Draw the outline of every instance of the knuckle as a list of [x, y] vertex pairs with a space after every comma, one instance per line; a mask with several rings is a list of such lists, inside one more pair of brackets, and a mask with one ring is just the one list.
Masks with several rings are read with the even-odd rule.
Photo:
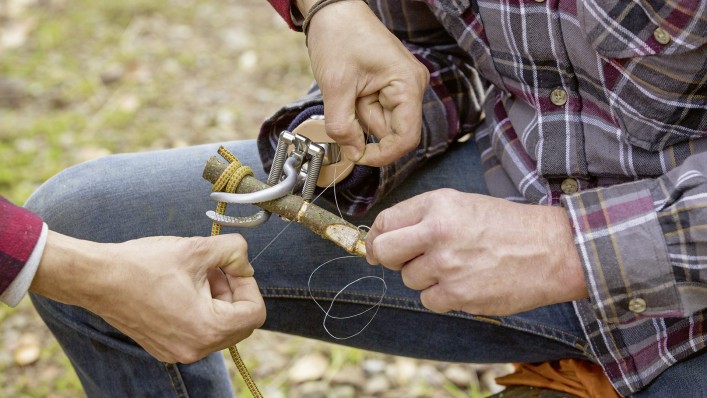
[[415, 62], [415, 66], [414, 70], [417, 75], [421, 77], [429, 76], [430, 74], [429, 70], [418, 58], [413, 56], [413, 58]]
[[240, 234], [231, 234], [235, 248], [235, 251], [239, 253], [240, 255], [247, 254], [248, 250], [248, 244], [245, 238]]
[[389, 225], [391, 220], [395, 217], [393, 208], [389, 208], [380, 212], [376, 218], [373, 224], [372, 229], [376, 228], [375, 229], [379, 231], [387, 231]]
[[264, 303], [263, 305], [259, 305], [257, 309], [250, 316], [251, 322], [254, 330], [263, 326], [266, 320], [266, 309]]
[[420, 300], [423, 306], [431, 311], [438, 313], [443, 313], [447, 311], [445, 310], [441, 304], [434, 295], [427, 291], [423, 291], [420, 296]]
[[430, 78], [430, 72], [428, 68], [421, 63], [418, 63], [417, 73], [419, 77], [424, 83], [425, 87], [428, 83]]
[[167, 355], [160, 353], [155, 353], [148, 351], [154, 358], [161, 362], [172, 364], [176, 363], [177, 359], [172, 355]]
[[443, 278], [445, 274], [444, 270], [451, 264], [452, 259], [448, 251], [444, 250], [435, 250], [433, 253], [429, 254], [428, 266], [438, 274], [440, 278]]
[[445, 222], [439, 217], [430, 217], [425, 220], [427, 226], [427, 230], [429, 234], [432, 239], [438, 241], [442, 241], [446, 239], [449, 233], [449, 230], [446, 226]]
[[198, 351], [190, 349], [184, 350], [178, 353], [176, 357], [177, 362], [185, 364], [190, 364], [198, 361], [203, 357]]
[[327, 135], [334, 139], [345, 137], [349, 134], [349, 124], [336, 120], [332, 120], [330, 121], [325, 119], [325, 128]]
[[436, 201], [456, 201], [456, 194], [459, 192], [455, 190], [450, 188], [440, 188], [440, 189], [433, 191], [432, 194]]
[[449, 297], [450, 301], [454, 303], [453, 308], [462, 308], [466, 300], [467, 289], [466, 289], [459, 285], [452, 285], [451, 287], [447, 287], [447, 294]]
[[401, 269], [401, 277], [404, 284], [406, 286], [411, 289], [416, 290], [420, 290], [416, 288], [415, 283], [414, 277], [412, 276], [410, 271], [406, 268]]
[[315, 75], [318, 75], [317, 81], [321, 83], [320, 85], [322, 90], [326, 92], [325, 98], [327, 93], [332, 92], [334, 93], [345, 88], [347, 80], [343, 71], [339, 70], [335, 68], [328, 68], [324, 69], [318, 69]]
[[394, 150], [403, 154], [407, 153], [417, 148], [420, 144], [421, 138], [419, 134], [415, 135], [411, 135], [406, 138], [408, 139], [400, 140], [400, 147]]
[[191, 253], [197, 256], [203, 256], [211, 250], [211, 239], [199, 238], [193, 237], [195, 238], [187, 238], [182, 240], [183, 248], [187, 253]]
[[253, 334], [254, 330], [255, 329], [249, 329], [244, 331], [243, 331], [241, 336], [240, 341], [244, 340], [248, 338]]

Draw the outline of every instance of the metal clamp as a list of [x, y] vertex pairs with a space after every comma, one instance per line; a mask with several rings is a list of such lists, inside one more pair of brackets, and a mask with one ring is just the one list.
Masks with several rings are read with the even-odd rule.
[[[298, 183], [303, 182], [301, 193], [302, 198], [309, 203], [312, 199], [326, 151], [321, 145], [300, 134], [294, 134], [288, 131], [284, 131], [280, 134], [275, 155], [267, 183], [270, 187], [260, 191], [244, 194], [217, 192], [212, 193], [210, 197], [215, 200], [228, 203], [253, 204], [277, 199], [293, 192]], [[219, 225], [241, 227], [254, 227], [262, 224], [269, 219], [270, 213], [263, 210], [251, 216], [245, 217], [235, 217], [218, 214], [212, 211], [207, 212], [207, 216]], [[288, 156], [289, 147], [293, 147], [292, 151]]]

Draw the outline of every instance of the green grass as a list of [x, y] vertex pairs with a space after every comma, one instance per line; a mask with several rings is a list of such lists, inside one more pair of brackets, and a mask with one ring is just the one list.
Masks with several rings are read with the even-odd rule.
[[[3, 15], [4, 3], [0, 8], [0, 35], [6, 23], [27, 22], [32, 26], [24, 44], [16, 48], [0, 48], [0, 80], [20, 82], [24, 96], [19, 104], [8, 105], [0, 102], [0, 194], [21, 205], [40, 184], [67, 167], [105, 154], [160, 149], [173, 146], [255, 136], [261, 121], [277, 107], [305, 91], [311, 80], [301, 36], [287, 30], [266, 2], [258, 0], [100, 0], [29, 2], [18, 14]], [[68, 359], [37, 317], [27, 299], [16, 308], [0, 307], [0, 325], [6, 337], [0, 343], [0, 397], [79, 397], [83, 395], [80, 383]], [[28, 332], [42, 335], [40, 361], [25, 367], [16, 366], [12, 361], [13, 335]], [[267, 69], [238, 71], [239, 56], [246, 51], [255, 52]], [[224, 35], [232, 28], [241, 41], [230, 47], [224, 45]], [[216, 116], [225, 110], [233, 115], [233, 123], [221, 126]], [[20, 327], [10, 326], [13, 318], [30, 319], [30, 324]], [[112, 82], [104, 78], [111, 73], [118, 73]], [[278, 79], [263, 80], [267, 74]], [[277, 53], [267, 46], [278, 46]], [[8, 4], [17, 0], [1, 0]]]
[[[288, 30], [263, 0], [49, 0], [37, 2], [22, 11], [18, 19], [31, 21], [34, 27], [21, 47], [0, 50], [0, 79], [20, 81], [26, 96], [18, 106], [0, 106], [0, 194], [20, 205], [40, 184], [67, 167], [105, 154], [167, 148], [175, 146], [255, 137], [262, 121], [283, 104], [305, 92], [312, 80], [302, 36]], [[83, 393], [76, 374], [55, 340], [44, 329], [41, 358], [37, 363], [21, 368], [8, 361], [10, 341], [0, 339], [0, 397], [81, 397]], [[349, 365], [359, 365], [373, 354], [356, 349], [331, 345], [324, 348], [334, 371]], [[14, 317], [29, 316], [35, 330], [41, 322], [32, 316], [31, 304], [26, 300], [15, 310], [0, 305], [0, 328]], [[258, 386], [278, 389], [287, 397], [293, 392], [286, 382], [286, 368], [276, 374], [257, 377]], [[461, 390], [450, 383], [442, 387], [451, 396], [476, 398], [484, 395], [475, 389]], [[290, 339], [283, 351], [290, 358], [296, 358], [311, 345]], [[233, 364], [228, 365], [238, 397], [250, 396]], [[252, 371], [262, 365], [248, 353], [246, 340], [244, 360]], [[241, 56], [258, 57], [256, 68], [244, 67]]]
[[[0, 109], [0, 191], [15, 203], [22, 203], [38, 184], [62, 169], [83, 159], [78, 159], [71, 151], [86, 145], [90, 137], [93, 146], [115, 151], [144, 147], [153, 134], [160, 134], [160, 129], [150, 129], [150, 134], [139, 134], [137, 139], [119, 140], [116, 133], [129, 128], [145, 131], [144, 126], [134, 126], [135, 113], [118, 109], [101, 109], [100, 92], [105, 90], [99, 78], [101, 65], [121, 56], [120, 48], [121, 33], [135, 16], [171, 9], [165, 0], [138, 1], [109, 0], [99, 1], [77, 0], [66, 3], [63, 7], [35, 7], [27, 9], [24, 18], [36, 19], [36, 27], [23, 47], [3, 53], [0, 59], [0, 77], [23, 81], [31, 98], [20, 109]], [[80, 134], [90, 127], [108, 133], [86, 137]], [[178, 18], [179, 10], [174, 10], [174, 17]]]

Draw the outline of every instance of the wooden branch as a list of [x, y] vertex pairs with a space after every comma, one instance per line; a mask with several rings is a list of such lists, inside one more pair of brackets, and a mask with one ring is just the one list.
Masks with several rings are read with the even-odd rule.
[[[352, 254], [365, 257], [366, 252], [364, 240], [366, 233], [347, 221], [311, 203], [304, 201], [299, 195], [287, 195], [281, 198], [266, 202], [256, 203], [259, 207], [272, 213], [277, 214], [286, 219], [298, 222], [322, 237], [331, 241]], [[213, 184], [229, 165], [219, 160], [215, 155], [207, 160], [202, 177]], [[268, 185], [251, 176], [246, 176], [236, 189], [236, 193], [249, 193], [265, 189]]]

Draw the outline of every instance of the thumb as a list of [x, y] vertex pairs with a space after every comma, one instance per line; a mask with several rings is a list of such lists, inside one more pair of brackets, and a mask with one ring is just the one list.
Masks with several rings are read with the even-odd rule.
[[228, 275], [235, 277], [249, 277], [254, 275], [254, 271], [248, 259], [247, 241], [239, 234], [226, 234], [217, 236], [209, 237], [209, 244], [213, 261], [209, 264], [209, 268], [220, 268]]

